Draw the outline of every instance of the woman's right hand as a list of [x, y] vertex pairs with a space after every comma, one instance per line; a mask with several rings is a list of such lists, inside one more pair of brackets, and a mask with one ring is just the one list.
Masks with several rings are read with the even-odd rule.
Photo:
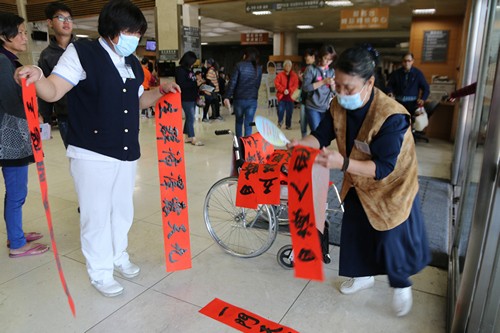
[[231, 104], [229, 99], [227, 97], [223, 102], [226, 107], [229, 108], [231, 107]]
[[296, 146], [300, 145], [300, 141], [296, 139], [291, 139], [289, 143], [286, 144], [286, 148], [290, 150], [291, 150]]
[[14, 79], [20, 86], [21, 84], [21, 80], [22, 78], [26, 78], [26, 84], [28, 85], [30, 84], [38, 81], [44, 77], [43, 72], [40, 67], [29, 65], [20, 67], [15, 71], [14, 75]]

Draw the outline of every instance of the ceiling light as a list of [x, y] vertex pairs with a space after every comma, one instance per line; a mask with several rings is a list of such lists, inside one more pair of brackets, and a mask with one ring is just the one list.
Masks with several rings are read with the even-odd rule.
[[296, 27], [299, 29], [312, 29], [315, 27], [311, 25], [297, 25]]
[[76, 37], [81, 38], [88, 38], [89, 36], [90, 35], [82, 34], [76, 34]]
[[342, 7], [353, 6], [353, 3], [350, 1], [342, 1], [339, 0], [335, 1], [325, 1], [325, 4], [329, 6], [336, 7]]
[[271, 13], [272, 12], [268, 10], [265, 10], [261, 11], [253, 11], [252, 14], [257, 15], [270, 15]]
[[206, 42], [201, 42], [201, 45], [208, 45], [208, 43]]
[[437, 9], [431, 8], [427, 8], [429, 9], [415, 9], [411, 12], [416, 15], [428, 15], [435, 14], [436, 10]]

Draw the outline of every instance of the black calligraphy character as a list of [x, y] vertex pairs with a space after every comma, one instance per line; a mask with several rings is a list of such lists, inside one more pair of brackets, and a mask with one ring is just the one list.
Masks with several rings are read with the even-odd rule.
[[175, 142], [177, 143], [181, 141], [178, 138], [178, 130], [176, 127], [170, 126], [161, 125], [160, 131], [162, 135], [162, 137], [157, 137], [157, 140], [162, 140], [165, 142], [163, 143], [170, 142]]
[[245, 172], [245, 177], [248, 181], [251, 174], [257, 174], [258, 172], [259, 164], [253, 163], [249, 163], [245, 169], [243, 170], [241, 170]]
[[252, 186], [248, 185], [245, 185], [241, 188], [240, 193], [240, 194], [245, 195], [250, 195], [255, 193], [255, 192]]
[[304, 248], [299, 251], [298, 259], [305, 262], [309, 262], [315, 260], [316, 258], [315, 254], [314, 253], [311, 249], [304, 249]]
[[[183, 180], [179, 174], [176, 181], [174, 177], [166, 176], [162, 177], [164, 178], [163, 183], [160, 185], [167, 189], [171, 188], [173, 192], [176, 189], [174, 188], [184, 189], [184, 185]], [[173, 173], [170, 174], [173, 175]]]
[[309, 183], [306, 184], [302, 191], [300, 191], [300, 190], [296, 184], [292, 182], [290, 185], [297, 193], [299, 196], [299, 201], [302, 201], [302, 199], [308, 188], [309, 184]]
[[260, 327], [260, 331], [258, 332], [272, 333], [277, 332], [281, 332], [283, 331], [283, 327], [278, 328], [274, 329], [268, 328], [264, 325], [261, 325]]
[[39, 181], [44, 182], [46, 181], [45, 173], [45, 169], [44, 164], [42, 161], [36, 163], [36, 166], [39, 177]]
[[30, 132], [30, 134], [35, 151], [37, 151], [37, 152], [41, 150], [41, 135], [38, 127], [34, 127], [34, 132]]
[[161, 119], [163, 113], [167, 114], [168, 113], [173, 113], [177, 112], [177, 109], [172, 107], [172, 104], [167, 102], [165, 102], [166, 104], [166, 106], [161, 105], [160, 108], [159, 117], [157, 118]]
[[174, 260], [173, 256], [176, 254], [180, 256], [182, 256], [186, 251], [187, 253], [187, 249], [185, 249], [181, 248], [179, 244], [177, 243], [171, 246], [175, 250], [171, 250], [169, 254], [169, 261], [172, 263], [174, 263], [178, 261], [179, 260]]
[[302, 215], [302, 208], [299, 208], [298, 210], [294, 212], [294, 224], [297, 229], [297, 235], [302, 236], [300, 237], [304, 238], [311, 233], [308, 233], [307, 226], [309, 225], [310, 219], [310, 214]]
[[251, 321], [250, 325], [254, 326], [260, 323], [260, 321], [256, 318], [250, 316], [244, 313], [239, 313], [237, 319], [235, 319], [235, 322], [247, 328], [251, 328], [251, 326], [247, 326], [246, 322], [249, 321]]
[[174, 153], [170, 147], [168, 151], [162, 151], [163, 155], [164, 153], [164, 159], [160, 159], [159, 162], [162, 162], [166, 164], [164, 165], [171, 166], [176, 166], [182, 161], [182, 157], [176, 158], [176, 155], [180, 155], [180, 152]]
[[28, 100], [26, 103], [26, 107], [31, 114], [32, 112], [33, 118], [35, 115], [35, 113], [34, 100], [32, 96], [29, 102]]
[[219, 316], [223, 316], [225, 312], [228, 308], [227, 305], [226, 308], [225, 306], [219, 314]]
[[172, 225], [170, 221], [167, 223], [171, 230], [167, 236], [167, 239], [171, 239], [170, 238], [174, 233], [179, 232], [186, 232], [186, 227], [183, 225], [180, 226], [180, 227], [175, 224]]
[[181, 215], [182, 209], [186, 209], [186, 204], [175, 197], [170, 202], [168, 199], [164, 199], [163, 202], [163, 206], [162, 210], [166, 217], [167, 216], [173, 212], [177, 213], [177, 215]]
[[264, 164], [263, 167], [263, 173], [265, 173], [272, 172], [276, 170], [276, 165], [274, 164]]
[[293, 165], [293, 170], [300, 172], [308, 166], [308, 163], [310, 159], [310, 152], [307, 150], [303, 148], [297, 148], [298, 154], [297, 158], [296, 158], [294, 166]]
[[264, 192], [264, 194], [267, 194], [271, 192], [271, 189], [270, 189], [273, 185], [274, 181], [278, 179], [278, 177], [274, 177], [276, 178], [266, 179], [259, 179], [259, 181], [263, 182], [263, 185], [265, 189]]

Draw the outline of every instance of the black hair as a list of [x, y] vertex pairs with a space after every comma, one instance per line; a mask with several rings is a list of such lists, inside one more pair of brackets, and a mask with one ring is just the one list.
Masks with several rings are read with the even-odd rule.
[[215, 64], [215, 60], [213, 58], [210, 58], [206, 59], [206, 62], [208, 66], [213, 66]]
[[378, 65], [379, 61], [380, 54], [378, 50], [377, 50], [369, 43], [365, 43], [361, 44], [361, 47], [365, 48], [371, 55], [376, 65]]
[[362, 47], [352, 47], [342, 52], [338, 58], [334, 66], [335, 70], [340, 71], [349, 75], [359, 76], [366, 81], [367, 80], [374, 75], [375, 68], [376, 66], [372, 56], [369, 51]]
[[316, 58], [317, 54], [317, 51], [313, 48], [307, 48], [304, 53], [304, 56], [315, 56]]
[[323, 45], [320, 49], [317, 55], [316, 59], [316, 63], [319, 64], [322, 62], [322, 58], [327, 55], [332, 55], [332, 63], [335, 62], [336, 58], [337, 58], [337, 54], [333, 46], [331, 45]]
[[[12, 13], [0, 13], [0, 36], [9, 41], [17, 36], [19, 32], [18, 27], [25, 21], [24, 18]], [[0, 45], [4, 45], [4, 40], [0, 39]]]
[[45, 13], [46, 19], [52, 19], [58, 11], [66, 12], [70, 14], [70, 16], [73, 16], [72, 11], [67, 5], [62, 2], [57, 1], [55, 2], [49, 3], [45, 8]]
[[244, 54], [245, 58], [244, 61], [246, 61], [251, 62], [257, 72], [257, 67], [259, 63], [259, 60], [260, 56], [259, 52], [256, 48], [252, 47], [249, 47], [244, 50]]
[[196, 54], [192, 51], [187, 51], [189, 52], [184, 53], [179, 62], [179, 65], [186, 68], [191, 68], [195, 62], [196, 62], [197, 58]]
[[410, 55], [413, 61], [414, 57], [413, 53], [409, 52], [405, 53], [402, 57], [403, 61], [405, 57], [409, 55]]
[[149, 59], [147, 57], [144, 57], [143, 59], [142, 57], [141, 64], [144, 65], [149, 63]]
[[98, 21], [98, 32], [103, 37], [113, 38], [120, 34], [120, 32], [124, 31], [132, 33], [139, 33], [142, 37], [147, 29], [147, 22], [141, 10], [129, 0], [110, 0], [103, 8], [100, 13]]

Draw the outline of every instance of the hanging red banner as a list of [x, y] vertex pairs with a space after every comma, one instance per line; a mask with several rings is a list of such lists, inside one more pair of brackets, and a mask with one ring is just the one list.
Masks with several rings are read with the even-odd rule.
[[53, 229], [50, 207], [48, 199], [48, 192], [45, 168], [43, 159], [44, 157], [43, 153], [41, 135], [38, 117], [38, 109], [35, 84], [26, 85], [25, 79], [22, 79], [22, 92], [23, 102], [31, 138], [33, 152], [35, 160], [41, 190], [42, 200], [46, 216], [50, 236], [51, 240], [51, 244], [54, 255], [59, 276], [73, 316], [76, 316], [75, 305], [66, 282], [59, 256]]
[[236, 329], [241, 332], [248, 332], [252, 333], [269, 332], [292, 333], [298, 333], [298, 331], [283, 325], [273, 322], [251, 312], [225, 302], [217, 298], [216, 298], [199, 311], [201, 313], [209, 317]]
[[164, 236], [164, 248], [166, 260], [166, 270], [169, 272], [191, 268], [191, 258], [189, 230], [185, 164], [181, 98], [180, 93], [168, 93], [157, 101], [155, 114], [158, 161], [163, 230]]
[[296, 277], [320, 281], [324, 281], [322, 254], [319, 237], [317, 229], [323, 233], [329, 177], [329, 170], [314, 163], [316, 157], [320, 151], [309, 147], [297, 146], [293, 150], [289, 166], [288, 185], [289, 224], [292, 241], [292, 247], [294, 254], [294, 268]]

